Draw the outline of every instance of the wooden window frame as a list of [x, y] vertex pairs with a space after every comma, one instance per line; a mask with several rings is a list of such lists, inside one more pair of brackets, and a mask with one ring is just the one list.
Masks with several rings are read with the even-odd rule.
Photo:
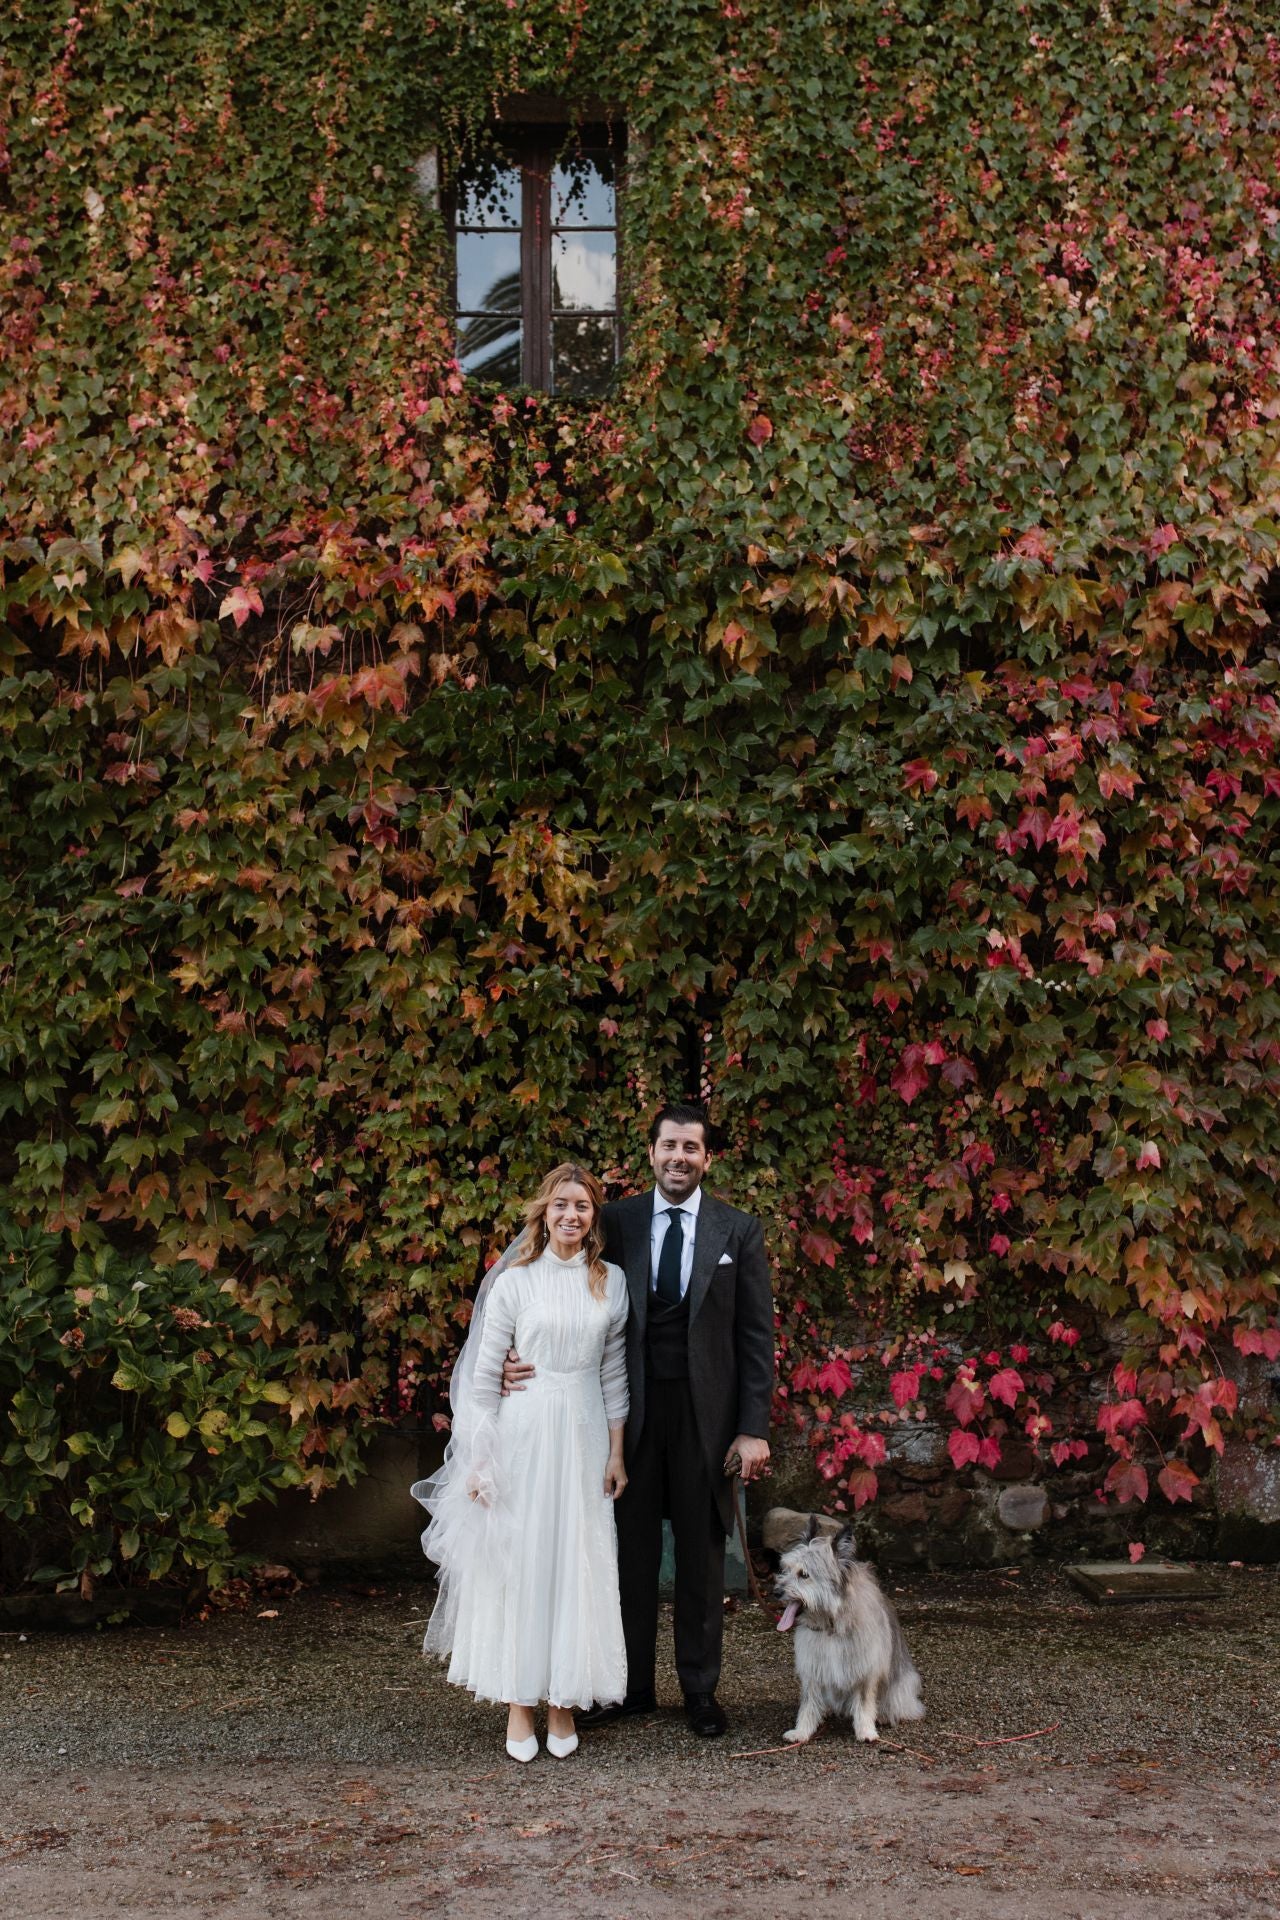
[[[558, 311], [581, 311], [583, 317], [610, 317], [614, 326], [614, 368], [620, 363], [624, 346], [622, 311], [622, 195], [626, 148], [625, 131], [619, 117], [593, 102], [572, 113], [565, 103], [548, 96], [522, 96], [500, 102], [494, 128], [494, 146], [521, 172], [520, 263], [521, 300], [518, 315], [521, 333], [520, 386], [554, 394], [554, 326]], [[552, 306], [553, 238], [551, 194], [553, 168], [575, 144], [585, 151], [611, 150], [615, 158], [613, 228], [577, 228], [584, 232], [610, 231], [614, 234], [615, 302], [611, 315], [602, 310], [556, 310]], [[450, 304], [456, 320], [473, 317], [459, 314], [457, 295], [458, 194], [456, 181], [445, 198], [450, 246]]]

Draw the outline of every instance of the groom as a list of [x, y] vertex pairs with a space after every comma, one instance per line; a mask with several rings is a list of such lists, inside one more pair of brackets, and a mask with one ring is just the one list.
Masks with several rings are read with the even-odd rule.
[[[663, 1516], [670, 1518], [675, 1548], [674, 1636], [676, 1664], [690, 1729], [706, 1737], [724, 1733], [727, 1719], [715, 1696], [721, 1666], [725, 1541], [734, 1521], [733, 1473], [748, 1483], [765, 1469], [769, 1458], [768, 1431], [774, 1369], [773, 1305], [762, 1228], [752, 1217], [704, 1193], [701, 1185], [710, 1161], [707, 1115], [701, 1106], [674, 1103], [661, 1109], [650, 1130], [649, 1153], [656, 1189], [604, 1207], [605, 1257], [626, 1273], [631, 1305], [626, 1331], [630, 1410], [626, 1431], [627, 1488], [616, 1504], [621, 1603], [628, 1664], [628, 1691], [621, 1705], [594, 1708], [578, 1717], [585, 1727], [653, 1709]], [[504, 1389], [517, 1390], [535, 1371], [512, 1353], [504, 1371]]]

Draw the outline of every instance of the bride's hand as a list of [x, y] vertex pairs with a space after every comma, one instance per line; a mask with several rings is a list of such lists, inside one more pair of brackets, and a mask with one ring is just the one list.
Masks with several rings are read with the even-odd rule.
[[607, 1466], [604, 1478], [604, 1492], [606, 1498], [616, 1500], [627, 1487], [627, 1475], [622, 1458], [611, 1458]]

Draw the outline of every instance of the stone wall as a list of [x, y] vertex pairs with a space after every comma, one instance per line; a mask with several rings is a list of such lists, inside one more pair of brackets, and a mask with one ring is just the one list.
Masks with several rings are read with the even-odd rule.
[[[1035, 1558], [1053, 1561], [1123, 1557], [1131, 1541], [1175, 1557], [1280, 1561], [1280, 1448], [1233, 1438], [1190, 1502], [1171, 1506], [1156, 1492], [1145, 1505], [1100, 1500], [1097, 1493], [1112, 1457], [1097, 1432], [1096, 1411], [1100, 1388], [1082, 1389], [1073, 1404], [1054, 1406], [1055, 1433], [1090, 1439], [1089, 1455], [1060, 1469], [1014, 1434], [1005, 1437], [1003, 1459], [993, 1471], [956, 1470], [948, 1459], [945, 1430], [931, 1421], [903, 1423], [886, 1435], [888, 1456], [878, 1475], [880, 1496], [854, 1516], [861, 1551], [885, 1565], [945, 1567], [989, 1565]], [[774, 1473], [752, 1501], [755, 1524], [774, 1505], [804, 1511], [834, 1512], [833, 1487], [819, 1476], [808, 1448], [796, 1436], [775, 1435]], [[1245, 1420], [1266, 1416], [1280, 1394], [1280, 1368], [1234, 1356], [1240, 1412]]]
[[[419, 1540], [427, 1517], [408, 1491], [413, 1482], [433, 1472], [443, 1456], [441, 1438], [432, 1428], [407, 1425], [382, 1434], [368, 1451], [366, 1472], [355, 1485], [338, 1487], [314, 1500], [301, 1491], [253, 1508], [237, 1526], [236, 1544], [262, 1561], [282, 1563], [309, 1582], [351, 1578], [428, 1580], [434, 1571], [424, 1557]], [[729, 1543], [726, 1559], [725, 1591], [739, 1596], [747, 1591], [746, 1562], [736, 1535]], [[665, 1526], [661, 1587], [670, 1594], [674, 1567], [669, 1527]]]
[[[1103, 1503], [1097, 1493], [1111, 1457], [1097, 1432], [1096, 1415], [1105, 1368], [1071, 1402], [1054, 1404], [1055, 1433], [1090, 1438], [1090, 1455], [1059, 1470], [1015, 1434], [1005, 1436], [1003, 1459], [994, 1471], [955, 1470], [946, 1451], [946, 1430], [931, 1421], [903, 1422], [887, 1434], [888, 1458], [878, 1473], [880, 1496], [854, 1516], [862, 1552], [886, 1565], [943, 1568], [990, 1565], [1036, 1558], [1048, 1561], [1124, 1556], [1131, 1541], [1174, 1557], [1280, 1561], [1280, 1448], [1232, 1438], [1190, 1503], [1172, 1507], [1156, 1492], [1146, 1505]], [[405, 1426], [385, 1432], [371, 1447], [362, 1479], [313, 1501], [302, 1492], [256, 1508], [239, 1524], [237, 1542], [262, 1558], [285, 1562], [306, 1577], [419, 1575], [427, 1570], [418, 1543], [425, 1517], [407, 1491], [414, 1480], [432, 1472], [441, 1459], [442, 1439], [430, 1426]], [[836, 1513], [832, 1486], [818, 1474], [808, 1447], [785, 1431], [774, 1431], [774, 1473], [750, 1491], [747, 1526], [754, 1542], [769, 1507]], [[1241, 1418], [1263, 1420], [1280, 1400], [1280, 1366], [1234, 1356]], [[743, 1591], [746, 1570], [735, 1541], [730, 1552], [728, 1591]]]

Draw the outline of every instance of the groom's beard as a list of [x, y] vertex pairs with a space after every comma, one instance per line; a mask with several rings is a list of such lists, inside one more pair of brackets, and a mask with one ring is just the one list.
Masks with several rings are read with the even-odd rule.
[[664, 1198], [670, 1201], [689, 1199], [700, 1183], [699, 1179], [690, 1173], [685, 1173], [682, 1179], [673, 1169], [668, 1169], [655, 1179], [658, 1188]]

